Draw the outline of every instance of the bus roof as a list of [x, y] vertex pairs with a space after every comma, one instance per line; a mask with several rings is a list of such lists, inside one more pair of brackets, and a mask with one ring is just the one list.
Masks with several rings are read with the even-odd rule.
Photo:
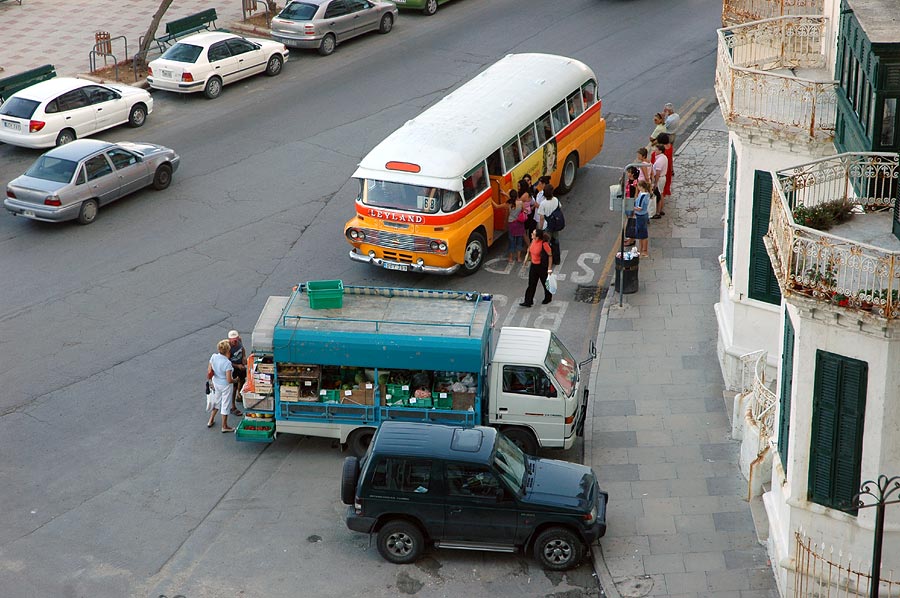
[[[508, 54], [388, 136], [365, 156], [353, 176], [411, 184], [435, 186], [456, 191], [462, 190], [462, 178], [466, 172], [520, 132], [527, 124], [536, 119], [594, 75], [589, 67], [574, 59], [548, 54]], [[390, 161], [416, 164], [422, 168], [418, 173], [387, 170], [386, 165]]]

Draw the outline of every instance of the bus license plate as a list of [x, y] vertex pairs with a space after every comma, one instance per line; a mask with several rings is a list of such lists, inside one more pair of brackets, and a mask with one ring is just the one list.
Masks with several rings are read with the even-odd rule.
[[404, 271], [404, 272], [408, 270], [408, 266], [404, 264], [398, 264], [386, 262], [383, 262], [383, 268], [391, 270]]

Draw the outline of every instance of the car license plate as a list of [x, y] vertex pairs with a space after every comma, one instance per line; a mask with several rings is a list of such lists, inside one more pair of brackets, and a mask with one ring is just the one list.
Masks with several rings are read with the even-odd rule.
[[160, 69], [160, 75], [164, 78], [171, 79], [173, 74], [172, 71], [168, 70], [164, 70]]
[[26, 210], [22, 212], [22, 215], [29, 218], [35, 218], [35, 212], [27, 210]]
[[13, 130], [17, 131], [21, 131], [21, 124], [17, 122], [13, 121], [5, 120], [3, 122], [4, 127]]
[[408, 266], [404, 264], [398, 264], [387, 262], [383, 262], [383, 267], [386, 269], [401, 271], [408, 271]]

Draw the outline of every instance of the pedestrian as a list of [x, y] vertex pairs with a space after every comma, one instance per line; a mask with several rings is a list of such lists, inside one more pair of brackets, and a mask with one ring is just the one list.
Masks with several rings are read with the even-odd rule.
[[645, 180], [649, 182], [651, 179], [651, 168], [652, 164], [648, 158], [648, 150], [644, 147], [637, 149], [636, 162], [643, 164], [638, 166], [639, 172], [638, 181]]
[[524, 182], [528, 185], [530, 197], [534, 197], [535, 193], [534, 186], [532, 183], [532, 178], [529, 173], [525, 173], [521, 180], [526, 181]]
[[535, 187], [536, 190], [535, 199], [536, 204], [538, 207], [544, 198], [544, 191], [545, 186], [550, 184], [551, 177], [547, 175], [539, 177], [538, 181]]
[[525, 233], [524, 222], [526, 217], [521, 203], [518, 197], [518, 191], [512, 188], [507, 195], [507, 200], [506, 204], [493, 203], [496, 208], [506, 207], [508, 210], [507, 216], [508, 256], [508, 262], [512, 263], [515, 261], [522, 262], [525, 245], [524, 237]]
[[547, 288], [546, 283], [547, 277], [552, 271], [552, 260], [553, 256], [548, 233], [538, 230], [533, 230], [531, 237], [531, 242], [529, 246], [530, 263], [528, 283], [523, 302], [518, 305], [525, 307], [532, 307], [538, 281], [540, 281], [544, 291], [544, 298], [541, 304], [549, 304], [552, 300], [552, 295]]
[[658, 135], [666, 132], [665, 119], [662, 113], [657, 112], [654, 116], [654, 123], [655, 127], [651, 133], [649, 139], [651, 147], [655, 145], [657, 141]]
[[246, 380], [247, 375], [246, 358], [246, 353], [240, 336], [237, 330], [231, 330], [228, 334], [228, 339], [230, 347], [230, 360], [234, 369], [233, 374], [235, 381], [233, 393], [233, 408], [231, 413], [236, 416], [240, 416], [244, 414], [236, 408], [236, 404], [240, 399], [242, 403], [241, 390]]
[[642, 257], [649, 257], [649, 235], [648, 231], [649, 219], [650, 185], [647, 181], [640, 181], [638, 184], [639, 193], [634, 203], [635, 231], [635, 238], [638, 243], [638, 250]]
[[209, 360], [207, 378], [212, 382], [215, 395], [214, 406], [206, 427], [211, 428], [214, 424], [217, 412], [221, 414], [221, 431], [225, 433], [234, 431], [228, 424], [228, 416], [232, 407], [232, 396], [234, 381], [233, 374], [234, 368], [229, 358], [230, 344], [228, 339], [223, 339], [217, 343], [217, 352], [211, 355]]
[[656, 199], [656, 205], [655, 214], [650, 217], [653, 219], [658, 219], [665, 215], [664, 208], [664, 199], [662, 193], [665, 188], [668, 169], [668, 159], [665, 153], [665, 146], [657, 142], [656, 147], [655, 158], [652, 163], [652, 178], [651, 185], [653, 193]]
[[531, 231], [537, 227], [535, 216], [537, 205], [533, 197], [531, 186], [524, 178], [518, 182], [518, 199], [526, 216], [524, 223], [524, 234], [525, 238], [530, 238]]
[[[625, 206], [632, 206], [638, 194], [637, 186], [638, 184], [639, 171], [637, 167], [633, 166], [629, 166], [626, 170], [626, 178], [625, 182], [624, 195], [626, 201]], [[634, 235], [635, 223], [634, 211], [630, 209], [627, 212], [627, 218], [625, 228], [624, 246], [631, 246], [635, 245]]]
[[663, 133], [658, 137], [658, 142], [664, 145], [665, 149], [664, 152], [668, 161], [668, 166], [665, 185], [662, 194], [663, 199], [668, 198], [671, 194], [671, 188], [673, 180], [674, 170], [674, 157], [672, 140], [672, 136], [667, 133]]
[[680, 115], [676, 112], [672, 103], [666, 103], [663, 110], [664, 122], [668, 135], [669, 133], [670, 142], [674, 144], [675, 137], [680, 121]]
[[553, 195], [555, 191], [552, 185], [545, 184], [543, 190], [543, 200], [539, 203], [537, 211], [538, 229], [542, 231], [548, 232], [552, 239], [558, 239], [558, 231], [547, 231], [547, 217], [560, 206], [559, 199]]

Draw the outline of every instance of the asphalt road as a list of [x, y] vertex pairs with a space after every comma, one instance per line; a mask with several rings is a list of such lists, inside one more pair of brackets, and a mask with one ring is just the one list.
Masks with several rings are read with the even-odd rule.
[[[371, 35], [341, 46], [331, 58], [295, 52], [279, 78], [259, 77], [230, 86], [216, 102], [155, 92], [156, 110], [142, 130], [117, 128], [98, 137], [157, 142], [177, 149], [183, 164], [166, 192], [143, 191], [103, 209], [92, 226], [42, 224], [0, 214], [0, 355], [0, 577], [0, 594], [20, 596], [393, 596], [398, 595], [593, 596], [599, 594], [588, 565], [567, 574], [546, 574], [527, 557], [436, 550], [416, 565], [397, 567], [382, 561], [365, 536], [351, 533], [343, 526], [338, 484], [342, 454], [327, 440], [283, 436], [270, 446], [247, 445], [205, 427], [201, 386], [208, 356], [230, 327], [249, 333], [268, 295], [286, 294], [300, 280], [341, 278], [345, 283], [464, 289], [495, 293], [502, 324], [554, 328], [577, 355], [584, 355], [597, 327], [600, 306], [594, 301], [618, 222], [608, 211], [607, 189], [652, 128], [652, 116], [667, 100], [684, 107], [712, 97], [718, 0], [456, 0], [431, 18], [404, 12], [390, 36]], [[350, 262], [341, 227], [351, 214], [357, 185], [349, 178], [362, 155], [393, 130], [504, 54], [527, 51], [559, 53], [583, 60], [597, 72], [608, 128], [604, 152], [580, 171], [575, 190], [564, 199], [569, 227], [563, 232], [560, 291], [551, 305], [520, 311], [517, 306], [526, 285], [525, 270], [507, 269], [502, 242], [491, 250], [486, 268], [470, 278], [436, 278], [383, 271]], [[0, 184], [13, 179], [35, 159], [37, 152], [0, 145]], [[549, 455], [578, 460], [578, 451]]]

